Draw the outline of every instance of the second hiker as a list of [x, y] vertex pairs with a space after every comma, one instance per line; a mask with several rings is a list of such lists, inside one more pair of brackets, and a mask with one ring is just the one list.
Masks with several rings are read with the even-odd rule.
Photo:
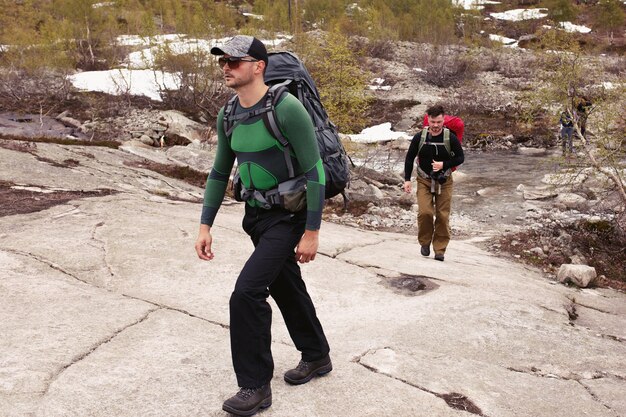
[[418, 237], [422, 256], [429, 256], [431, 243], [435, 254], [435, 260], [444, 261], [444, 254], [450, 239], [450, 233], [449, 220], [453, 188], [452, 169], [464, 162], [464, 154], [460, 142], [454, 133], [444, 127], [444, 108], [440, 105], [435, 105], [427, 109], [429, 127], [424, 128], [413, 137], [405, 159], [405, 182], [403, 188], [406, 193], [410, 193], [412, 188], [411, 179], [415, 158], [418, 158], [417, 172], [418, 232]]

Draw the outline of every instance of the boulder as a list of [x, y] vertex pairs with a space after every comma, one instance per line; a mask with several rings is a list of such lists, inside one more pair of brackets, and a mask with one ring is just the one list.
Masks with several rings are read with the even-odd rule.
[[82, 126], [82, 122], [76, 119], [69, 117], [65, 116], [67, 117], [57, 117], [57, 120], [65, 126], [67, 127], [74, 128], [79, 128]]
[[587, 265], [566, 264], [562, 264], [557, 275], [559, 282], [563, 283], [567, 283], [569, 282], [581, 288], [585, 288], [596, 280], [597, 276], [596, 269]]
[[145, 145], [154, 146], [154, 140], [149, 136], [144, 134], [139, 137], [139, 141]]
[[525, 200], [539, 200], [548, 199], [557, 196], [557, 193], [550, 189], [537, 189], [533, 190], [523, 189], [523, 196]]
[[587, 199], [577, 194], [571, 193], [561, 193], [556, 197], [555, 201], [558, 203], [563, 204], [566, 208], [570, 209], [574, 208], [579, 209], [584, 207], [587, 203]]
[[382, 199], [386, 196], [384, 194], [379, 188], [372, 184], [369, 184], [365, 191], [365, 195], [371, 196], [378, 200]]
[[172, 110], [168, 110], [160, 113], [159, 123], [168, 128], [164, 131], [166, 145], [186, 145], [196, 140], [201, 141], [208, 127], [185, 117], [182, 113]]
[[585, 171], [572, 173], [564, 172], [552, 174], [545, 174], [541, 181], [546, 184], [558, 186], [579, 186], [587, 180], [588, 175]]
[[546, 149], [544, 148], [537, 148], [523, 147], [523, 146], [518, 148], [517, 152], [522, 155], [531, 155], [529, 156], [538, 155], [545, 155], [546, 153]]
[[[454, 183], [458, 183], [466, 181], [468, 178], [468, 174], [467, 174], [462, 171], [457, 170], [452, 174]], [[461, 164], [461, 168], [462, 170], [462, 166]]]
[[187, 166], [201, 172], [207, 173], [211, 171], [212, 165], [215, 158], [215, 152], [212, 151], [191, 146], [174, 146], [166, 150], [166, 154], [169, 160], [173, 161], [180, 165]]
[[476, 194], [482, 197], [489, 197], [496, 196], [500, 194], [500, 190], [499, 190], [495, 187], [485, 187], [487, 188], [483, 188], [476, 191]]

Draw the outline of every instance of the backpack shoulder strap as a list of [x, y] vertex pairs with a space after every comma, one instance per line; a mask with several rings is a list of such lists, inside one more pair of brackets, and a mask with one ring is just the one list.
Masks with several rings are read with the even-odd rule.
[[263, 114], [263, 120], [269, 132], [280, 142], [283, 147], [289, 146], [289, 143], [280, 129], [278, 123], [274, 110], [280, 99], [284, 93], [288, 92], [288, 88], [286, 87], [291, 80], [271, 86], [267, 92], [265, 104], [264, 106], [266, 110]]
[[223, 127], [228, 140], [230, 141], [233, 132], [236, 127], [245, 121], [253, 117], [261, 115], [270, 110], [267, 105], [259, 109], [233, 114], [236, 106], [239, 102], [237, 94], [229, 99], [229, 100], [225, 106], [223, 120]]
[[450, 131], [448, 128], [444, 128], [444, 140], [443, 138], [444, 145], [449, 155], [453, 158], [454, 158], [455, 154], [452, 150], [451, 148], [450, 137]]
[[223, 121], [223, 128], [229, 141], [232, 134], [232, 130], [234, 129], [235, 121], [232, 116], [233, 110], [238, 102], [238, 96], [235, 94], [230, 98], [225, 106], [224, 110]]
[[265, 105], [264, 106], [263, 121], [267, 129], [273, 137], [277, 139], [283, 148], [284, 156], [290, 179], [295, 177], [295, 173], [290, 153], [290, 145], [280, 129], [275, 111], [275, 107], [280, 99], [288, 90], [287, 86], [292, 80], [286, 80], [288, 81], [271, 86], [266, 95]]
[[418, 146], [418, 155], [421, 150], [421, 149], [426, 142], [428, 135], [428, 126], [426, 126], [422, 129], [421, 134], [421, 135]]

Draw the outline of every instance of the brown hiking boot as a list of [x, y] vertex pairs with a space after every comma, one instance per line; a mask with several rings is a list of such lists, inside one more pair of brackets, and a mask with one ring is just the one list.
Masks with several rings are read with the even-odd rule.
[[251, 416], [257, 413], [261, 409], [271, 406], [272, 400], [271, 388], [269, 383], [259, 388], [241, 388], [238, 393], [226, 400], [223, 404], [223, 410], [237, 416]]
[[293, 385], [303, 384], [311, 380], [316, 375], [320, 376], [329, 373], [332, 369], [332, 364], [329, 355], [327, 355], [323, 358], [316, 361], [308, 362], [301, 360], [297, 366], [297, 367], [288, 371], [284, 375], [284, 380]]

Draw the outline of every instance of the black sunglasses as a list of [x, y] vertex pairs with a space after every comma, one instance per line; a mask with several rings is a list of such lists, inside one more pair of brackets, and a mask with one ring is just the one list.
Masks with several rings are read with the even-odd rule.
[[230, 56], [232, 57], [221, 57], [218, 59], [218, 63], [220, 67], [222, 67], [227, 64], [230, 69], [237, 69], [239, 66], [241, 62], [257, 62], [260, 60], [252, 58], [234, 57]]

